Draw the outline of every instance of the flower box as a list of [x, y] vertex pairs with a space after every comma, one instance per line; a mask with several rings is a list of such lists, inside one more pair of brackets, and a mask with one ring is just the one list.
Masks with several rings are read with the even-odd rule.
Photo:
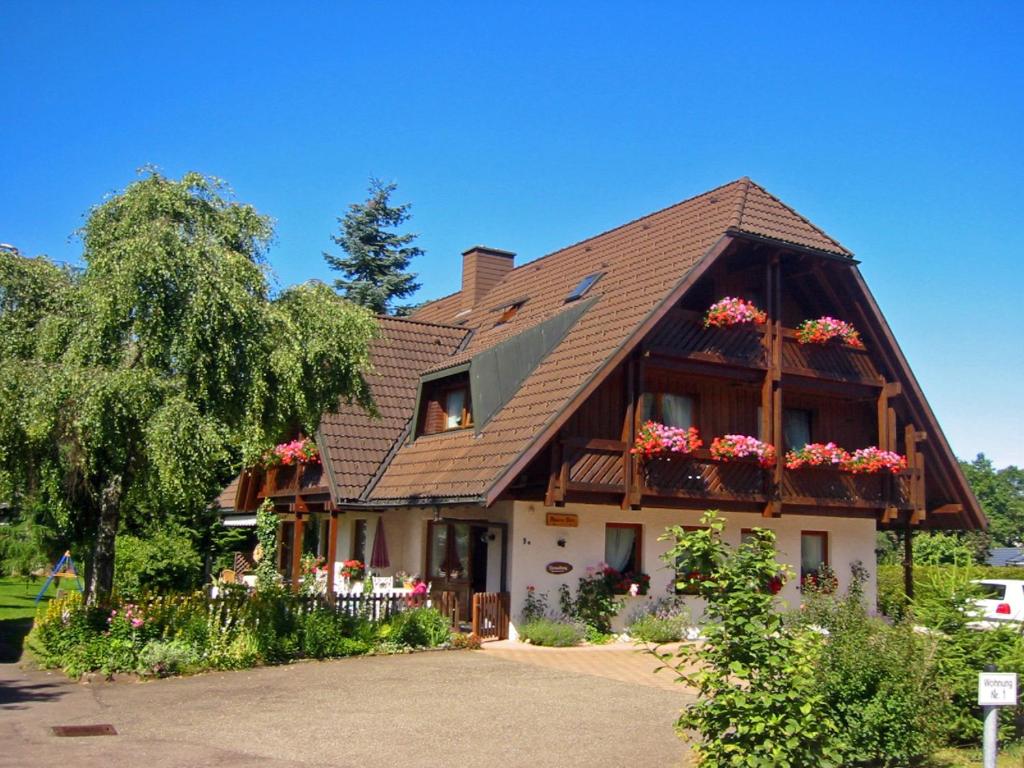
[[698, 431], [695, 427], [684, 428], [672, 427], [653, 421], [647, 421], [642, 426], [635, 440], [634, 447], [630, 449], [631, 453], [645, 459], [649, 459], [674, 455], [687, 455], [700, 448], [703, 444]]
[[710, 450], [712, 458], [724, 462], [750, 457], [756, 458], [759, 464], [764, 468], [770, 468], [775, 465], [777, 456], [775, 447], [754, 437], [745, 435], [732, 434], [714, 438]]
[[705, 314], [703, 320], [704, 327], [726, 328], [746, 324], [766, 324], [768, 315], [751, 302], [735, 297], [726, 297], [711, 305]]
[[838, 339], [854, 348], [861, 349], [865, 348], [858, 332], [851, 323], [828, 316], [824, 316], [817, 319], [804, 320], [796, 329], [796, 338], [799, 344], [825, 344], [834, 339]]

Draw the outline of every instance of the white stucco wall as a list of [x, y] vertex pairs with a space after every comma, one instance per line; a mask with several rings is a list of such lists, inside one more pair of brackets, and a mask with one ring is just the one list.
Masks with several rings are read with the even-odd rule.
[[[624, 511], [614, 507], [568, 503], [564, 508], [548, 508], [541, 503], [515, 502], [510, 537], [510, 565], [509, 584], [512, 600], [513, 625], [518, 621], [528, 585], [548, 594], [549, 605], [556, 608], [558, 587], [564, 582], [574, 590], [580, 576], [585, 574], [588, 566], [596, 566], [604, 560], [605, 523], [638, 523], [642, 525], [641, 557], [643, 570], [651, 576], [651, 588], [648, 597], [628, 598], [616, 627], [620, 627], [630, 613], [642, 602], [670, 594], [672, 573], [659, 556], [670, 548], [670, 542], [659, 542], [658, 538], [669, 525], [698, 526], [704, 510], [668, 510], [651, 508]], [[841, 592], [847, 588], [851, 579], [850, 565], [859, 560], [870, 574], [865, 589], [866, 604], [873, 608], [876, 594], [875, 522], [871, 519], [832, 516], [788, 515], [769, 520], [756, 513], [722, 512], [726, 520], [725, 540], [734, 546], [740, 543], [741, 529], [759, 527], [773, 530], [776, 534], [780, 561], [790, 564], [799, 574], [801, 531], [826, 531], [828, 535], [829, 561], [838, 578]], [[579, 527], [575, 528], [546, 526], [547, 512], [578, 514]], [[800, 602], [798, 579], [794, 578], [782, 590], [779, 597], [795, 608]], [[574, 571], [564, 575], [550, 575], [545, 570], [547, 563], [563, 560], [573, 565]], [[687, 597], [696, 616], [702, 611], [702, 600]], [[565, 538], [565, 547], [558, 547], [557, 540]]]

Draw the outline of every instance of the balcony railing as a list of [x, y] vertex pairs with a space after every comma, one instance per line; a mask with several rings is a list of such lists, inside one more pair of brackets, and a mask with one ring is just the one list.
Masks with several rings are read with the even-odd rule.
[[[730, 328], [704, 328], [701, 314], [686, 310], [674, 310], [668, 322], [661, 323], [645, 342], [645, 350], [649, 355], [764, 370], [767, 365], [765, 341], [765, 326], [743, 325]], [[825, 344], [799, 344], [795, 329], [783, 328], [782, 333], [781, 366], [783, 373], [808, 378], [873, 385], [882, 384], [882, 377], [868, 350], [860, 349], [835, 341]]]
[[897, 474], [853, 474], [828, 467], [783, 470], [781, 486], [773, 487], [775, 471], [765, 469], [753, 458], [725, 462], [714, 459], [705, 448], [688, 455], [674, 455], [641, 461], [630, 454], [626, 442], [599, 439], [567, 438], [560, 442], [554, 458], [548, 496], [551, 503], [582, 494], [611, 494], [628, 498], [629, 503], [640, 504], [644, 498], [684, 499], [759, 504], [775, 499], [790, 506], [856, 509], [913, 509], [916, 499], [923, 499], [923, 470], [913, 468]]
[[640, 494], [650, 496], [755, 501], [767, 501], [767, 474], [755, 460], [744, 459], [727, 462], [712, 459], [706, 450], [698, 450], [693, 455], [685, 456], [660, 457], [644, 461], [639, 467]]
[[315, 488], [323, 487], [325, 483], [322, 464], [314, 462], [289, 465], [280, 465], [267, 468], [264, 472], [264, 478], [259, 495], [265, 498], [273, 496], [291, 494]]

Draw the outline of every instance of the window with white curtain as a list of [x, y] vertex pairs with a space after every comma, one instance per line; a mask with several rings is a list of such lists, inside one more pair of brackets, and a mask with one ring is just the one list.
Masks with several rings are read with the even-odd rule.
[[645, 393], [642, 399], [642, 421], [655, 421], [671, 427], [688, 428], [694, 425], [694, 397], [687, 395], [657, 392], [659, 393]]
[[605, 561], [608, 565], [621, 573], [641, 571], [640, 545], [642, 528], [641, 524], [610, 523], [606, 525], [605, 550]]

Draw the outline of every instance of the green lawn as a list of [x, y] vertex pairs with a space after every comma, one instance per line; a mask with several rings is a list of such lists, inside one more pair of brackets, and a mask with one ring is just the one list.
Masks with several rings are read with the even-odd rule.
[[[2, 577], [0, 581], [0, 662], [17, 662], [21, 657], [25, 637], [31, 628], [36, 611], [34, 600], [44, 583], [44, 579], [26, 579], [19, 577]], [[47, 600], [56, 594], [56, 584], [51, 584], [43, 600]], [[64, 587], [73, 587], [72, 581]]]
[[[974, 749], [960, 748], [962, 749], [945, 749], [936, 754], [930, 764], [930, 768], [974, 768], [982, 765], [982, 756], [980, 748]], [[997, 763], [998, 768], [1020, 768], [1024, 763], [1024, 745], [1014, 743], [998, 754]]]
[[[27, 579], [19, 577], [1, 577], [0, 582], [0, 620], [32, 618], [35, 614], [34, 599], [44, 583], [44, 579]], [[55, 594], [55, 585], [51, 584], [44, 601]]]

